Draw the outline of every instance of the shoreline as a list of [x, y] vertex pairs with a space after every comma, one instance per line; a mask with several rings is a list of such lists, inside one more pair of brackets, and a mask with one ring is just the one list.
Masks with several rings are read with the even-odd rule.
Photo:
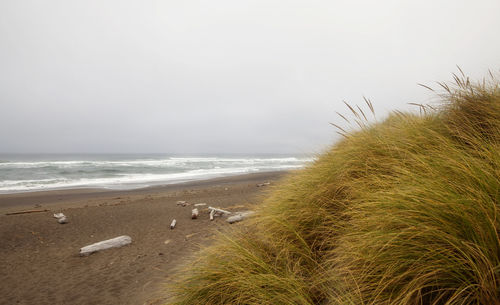
[[118, 196], [122, 195], [131, 196], [149, 193], [158, 193], [184, 189], [189, 188], [197, 188], [214, 184], [226, 184], [241, 181], [254, 181], [258, 183], [266, 179], [274, 179], [278, 176], [284, 176], [294, 170], [282, 170], [280, 171], [270, 171], [227, 176], [176, 183], [155, 185], [130, 189], [112, 189], [88, 187], [45, 190], [41, 190], [0, 194], [0, 213], [10, 212], [13, 208], [26, 208], [30, 207], [34, 208], [48, 204], [51, 207], [55, 207], [62, 203], [66, 205], [71, 203], [76, 204], [81, 200]]

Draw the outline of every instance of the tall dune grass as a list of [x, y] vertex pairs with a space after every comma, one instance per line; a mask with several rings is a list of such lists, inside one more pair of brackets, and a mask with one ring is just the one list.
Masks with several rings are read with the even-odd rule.
[[259, 207], [256, 217], [235, 227], [233, 232], [220, 234], [214, 244], [198, 253], [195, 261], [179, 273], [179, 281], [171, 288], [175, 293], [174, 304], [500, 304], [500, 205], [500, 87], [494, 79], [487, 83], [473, 84], [465, 77], [456, 77], [456, 85], [443, 84], [442, 105], [436, 109], [422, 105], [420, 114], [393, 112], [384, 122], [368, 124], [365, 113], [359, 108], [352, 110], [359, 128], [351, 132], [341, 131], [345, 137], [307, 168], [288, 177]]

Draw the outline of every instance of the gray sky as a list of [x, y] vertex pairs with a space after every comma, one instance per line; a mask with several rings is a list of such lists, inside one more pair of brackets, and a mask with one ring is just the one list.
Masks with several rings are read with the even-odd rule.
[[338, 138], [329, 122], [342, 123], [335, 111], [346, 113], [342, 100], [361, 104], [363, 95], [371, 98], [379, 117], [393, 109], [408, 109], [407, 102], [428, 102], [431, 96], [417, 84], [450, 79], [458, 63], [470, 76], [479, 78], [486, 75], [488, 68], [498, 72], [500, 61], [500, 0], [361, 1], [275, 0], [148, 1], [116, 0], [1, 0], [0, 5], [0, 152], [87, 152], [258, 153], [316, 153]]

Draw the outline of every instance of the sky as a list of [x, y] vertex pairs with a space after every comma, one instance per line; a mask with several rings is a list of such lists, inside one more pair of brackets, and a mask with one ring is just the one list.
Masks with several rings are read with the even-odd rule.
[[362, 105], [364, 95], [372, 100], [379, 121], [391, 110], [413, 110], [408, 102], [426, 103], [435, 101], [435, 97], [416, 83], [432, 85], [437, 81], [451, 81], [457, 65], [475, 80], [500, 69], [500, 0], [342, 1], [213, 0], [209, 1], [135, 0], [1, 0], [0, 5], [0, 152], [9, 153], [286, 153], [314, 154], [320, 152], [340, 138], [330, 122], [346, 126], [336, 112], [347, 114], [348, 110], [342, 101]]

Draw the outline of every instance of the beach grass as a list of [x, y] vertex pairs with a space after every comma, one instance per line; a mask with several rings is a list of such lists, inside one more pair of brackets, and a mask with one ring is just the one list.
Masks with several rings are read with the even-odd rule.
[[463, 75], [455, 75], [455, 84], [442, 84], [441, 105], [432, 107], [421, 104], [419, 113], [392, 112], [383, 122], [371, 122], [367, 117], [374, 109], [367, 99], [368, 111], [349, 106], [355, 119], [345, 119], [358, 127], [352, 130], [338, 129], [343, 138], [308, 167], [293, 174], [275, 188], [258, 208], [256, 216], [219, 234], [212, 245], [201, 250], [178, 274], [176, 283], [168, 288], [175, 295], [170, 304], [500, 304], [500, 205], [500, 87], [494, 77], [475, 84]]

